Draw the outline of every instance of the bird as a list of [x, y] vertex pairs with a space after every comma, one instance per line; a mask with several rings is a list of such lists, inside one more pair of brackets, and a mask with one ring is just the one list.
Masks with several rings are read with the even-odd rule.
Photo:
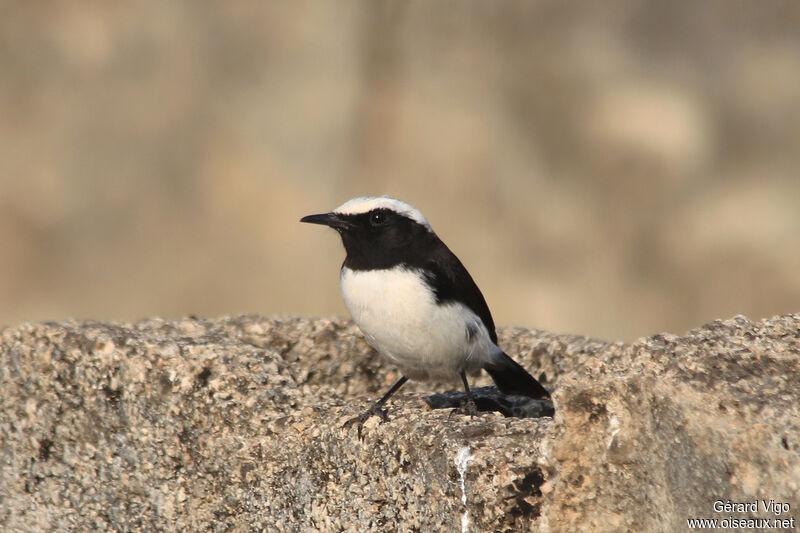
[[483, 295], [464, 265], [436, 234], [424, 215], [409, 203], [386, 196], [364, 196], [351, 199], [330, 212], [305, 216], [299, 222], [329, 226], [340, 234], [346, 253], [340, 272], [340, 289], [345, 306], [367, 341], [384, 360], [396, 366], [403, 374], [384, 396], [358, 417], [349, 420], [345, 425], [358, 424], [359, 438], [364, 422], [373, 415], [388, 420], [385, 404], [408, 380], [462, 381], [467, 398], [461, 411], [474, 416], [477, 410], [467, 377], [485, 370], [503, 394], [526, 396], [535, 399], [548, 399], [551, 393], [499, 347], [494, 321]]

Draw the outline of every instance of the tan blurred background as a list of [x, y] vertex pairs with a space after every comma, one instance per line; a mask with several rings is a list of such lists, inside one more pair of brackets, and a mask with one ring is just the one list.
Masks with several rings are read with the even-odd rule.
[[134, 319], [146, 316], [215, 315], [234, 313], [344, 315], [337, 284], [343, 250], [334, 232], [297, 223], [300, 216], [329, 210], [355, 195], [387, 193], [415, 204], [468, 267], [485, 294], [499, 325], [518, 325], [625, 340], [659, 331], [680, 332], [709, 320], [741, 313], [756, 318], [800, 309], [800, 2], [650, 2], [630, 0], [561, 3], [491, 1], [186, 2], [4, 2], [0, 19], [0, 323], [65, 318]]

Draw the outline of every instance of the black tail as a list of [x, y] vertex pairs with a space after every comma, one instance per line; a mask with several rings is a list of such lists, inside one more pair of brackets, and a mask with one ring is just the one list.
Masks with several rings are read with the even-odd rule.
[[549, 392], [532, 376], [520, 365], [503, 352], [500, 352], [491, 363], [487, 363], [484, 368], [490, 375], [502, 393], [506, 394], [521, 395], [527, 396], [534, 399], [546, 399], [550, 398]]

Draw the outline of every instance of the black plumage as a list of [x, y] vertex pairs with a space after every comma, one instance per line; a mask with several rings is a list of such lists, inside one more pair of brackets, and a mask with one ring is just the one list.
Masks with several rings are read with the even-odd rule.
[[[336, 212], [305, 217], [300, 221], [327, 225], [337, 230], [341, 236], [347, 254], [342, 266], [343, 272], [372, 272], [409, 271], [419, 273], [419, 281], [426, 286], [440, 307], [457, 302], [470, 310], [482, 323], [493, 345], [492, 350], [480, 357], [482, 368], [487, 371], [503, 393], [521, 395], [537, 399], [549, 398], [549, 392], [521, 366], [496, 347], [497, 337], [495, 326], [490, 310], [480, 290], [467, 270], [458, 258], [431, 229], [424, 217], [407, 204], [387, 198], [385, 203], [399, 205], [400, 211], [387, 207], [378, 207], [359, 212]], [[381, 408], [391, 394], [401, 387], [407, 378], [403, 376], [387, 394], [359, 419], [359, 427], [368, 416], [386, 413]], [[479, 335], [480, 328], [474, 323], [474, 319], [465, 319], [463, 327], [466, 340], [471, 344]], [[473, 410], [475, 406], [466, 377], [466, 372], [462, 368], [460, 375]], [[381, 324], [380, 329], [391, 328], [391, 324]], [[365, 203], [379, 199], [364, 198]]]
[[[388, 209], [379, 209], [367, 213], [355, 215], [338, 215], [344, 226], [361, 230], [344, 232], [342, 236], [347, 255], [343, 265], [353, 270], [365, 270], [384, 269], [400, 266], [420, 271], [436, 297], [437, 303], [460, 302], [473, 311], [483, 322], [489, 332], [491, 340], [496, 343], [497, 337], [494, 322], [487, 304], [480, 290], [467, 270], [458, 258], [434, 232], [400, 214]], [[380, 216], [380, 224], [373, 221]]]

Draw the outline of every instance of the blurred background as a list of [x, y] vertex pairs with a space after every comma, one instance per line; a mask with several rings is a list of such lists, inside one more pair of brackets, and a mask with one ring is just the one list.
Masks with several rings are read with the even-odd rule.
[[711, 320], [740, 313], [756, 318], [800, 310], [800, 2], [647, 2], [436, 1], [160, 2], [75, 2], [3, 2], [0, 19], [0, 324], [68, 318], [133, 319], [149, 316], [264, 314], [346, 315], [338, 290], [338, 270], [344, 254], [334, 231], [297, 223], [302, 215], [328, 211], [354, 196], [388, 194], [415, 204], [469, 269], [482, 289], [498, 323], [626, 340], [660, 331], [681, 332]]

